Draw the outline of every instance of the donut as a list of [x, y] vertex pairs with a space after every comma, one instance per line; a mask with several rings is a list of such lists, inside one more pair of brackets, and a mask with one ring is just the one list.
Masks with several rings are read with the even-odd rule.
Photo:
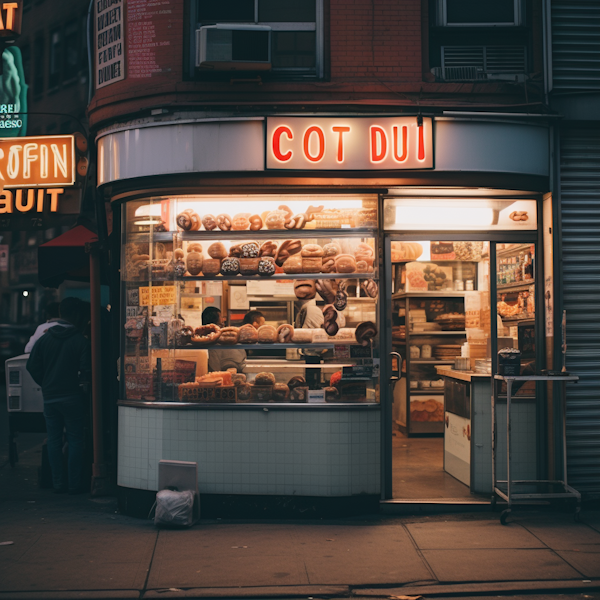
[[195, 211], [191, 211], [191, 216], [192, 226], [190, 230], [192, 231], [196, 231], [200, 229], [202, 224], [202, 222], [200, 216]]
[[301, 254], [302, 257], [323, 257], [324, 253], [323, 249], [320, 245], [316, 244], [307, 244], [302, 247]]
[[302, 272], [307, 273], [320, 273], [322, 269], [322, 257], [310, 256], [312, 257], [301, 257], [302, 263]]
[[242, 383], [236, 388], [237, 394], [237, 402], [248, 402], [251, 398], [251, 393], [252, 387], [247, 383]]
[[175, 260], [181, 260], [185, 257], [185, 253], [184, 252], [181, 248], [178, 248], [174, 250], [173, 256]]
[[250, 230], [255, 231], [262, 229], [263, 225], [263, 221], [260, 215], [256, 214], [249, 217], [250, 229]]
[[271, 276], [275, 274], [276, 267], [274, 259], [271, 257], [265, 257], [260, 258], [258, 269], [258, 274], [261, 276]]
[[341, 312], [346, 309], [348, 297], [346, 291], [341, 287], [343, 286], [339, 286], [335, 296], [333, 303], [335, 309]]
[[261, 257], [266, 256], [275, 257], [277, 252], [277, 244], [272, 241], [267, 241], [262, 244], [259, 250], [259, 256]]
[[195, 252], [188, 252], [186, 259], [186, 267], [188, 272], [193, 276], [197, 276], [202, 272], [203, 262], [203, 257], [201, 253]]
[[236, 230], [245, 230], [249, 228], [250, 224], [249, 217], [250, 217], [250, 213], [239, 213], [233, 216], [231, 229]]
[[211, 214], [206, 214], [202, 219], [202, 224], [207, 231], [211, 231], [217, 228], [217, 223], [215, 217]]
[[176, 344], [181, 345], [186, 345], [191, 343], [194, 332], [193, 328], [189, 326], [184, 326], [175, 333]]
[[181, 259], [180, 259], [175, 262], [173, 269], [174, 276], [179, 277], [183, 277], [187, 271], [185, 262]]
[[278, 327], [277, 332], [277, 341], [281, 343], [290, 343], [293, 341], [294, 327], [289, 324], [283, 324]]
[[254, 381], [255, 385], [275, 385], [275, 377], [273, 373], [267, 372], [259, 372], [255, 377]]
[[280, 210], [272, 211], [267, 215], [265, 222], [267, 229], [283, 229], [285, 225], [286, 220], [286, 213]]
[[241, 244], [241, 258], [259, 258], [259, 246], [257, 242], [249, 242]]
[[356, 327], [355, 334], [356, 341], [363, 346], [369, 346], [372, 342], [373, 338], [377, 335], [377, 327], [374, 323], [370, 321], [366, 321], [361, 323]]
[[204, 325], [195, 329], [192, 341], [196, 343], [209, 344], [213, 344], [219, 339], [221, 330], [216, 324], [207, 324], [209, 325]]
[[240, 274], [240, 261], [236, 258], [229, 257], [222, 260], [220, 271], [222, 275], [227, 276], [232, 276]]
[[185, 231], [191, 231], [193, 226], [192, 217], [192, 209], [187, 209], [176, 216], [176, 222], [178, 227]]
[[325, 396], [325, 402], [337, 402], [339, 399], [339, 392], [337, 388], [335, 387], [330, 386], [324, 388]]
[[335, 336], [339, 330], [339, 326], [337, 322], [337, 318], [338, 314], [336, 310], [332, 305], [329, 305], [324, 308], [323, 313], [324, 319], [323, 328], [329, 336]]
[[219, 344], [228, 345], [236, 344], [238, 342], [239, 334], [239, 329], [236, 327], [226, 327], [221, 329], [221, 332], [218, 341]]
[[356, 261], [360, 261], [363, 260], [372, 265], [374, 260], [374, 253], [373, 248], [369, 245], [365, 243], [359, 243], [354, 253]]
[[188, 252], [197, 252], [202, 253], [203, 249], [201, 244], [197, 242], [192, 242], [187, 244], [187, 248], [186, 248]]
[[223, 231], [227, 231], [231, 230], [232, 226], [232, 222], [230, 216], [226, 214], [221, 214], [216, 217], [216, 222], [219, 229]]
[[221, 266], [221, 259], [214, 259], [210, 258], [203, 261], [203, 274], [206, 276], [211, 276], [219, 274]]
[[228, 254], [226, 249], [224, 245], [220, 242], [215, 242], [208, 247], [207, 252], [211, 258], [220, 259], [226, 258]]

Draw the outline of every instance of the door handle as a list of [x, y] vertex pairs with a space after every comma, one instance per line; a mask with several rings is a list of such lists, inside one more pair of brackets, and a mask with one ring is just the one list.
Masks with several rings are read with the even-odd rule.
[[[402, 362], [402, 356], [397, 352], [390, 352], [390, 357], [392, 360], [392, 376], [390, 377], [390, 381], [397, 381], [401, 378], [400, 374]], [[397, 363], [397, 370], [393, 370], [393, 358], [396, 357]]]

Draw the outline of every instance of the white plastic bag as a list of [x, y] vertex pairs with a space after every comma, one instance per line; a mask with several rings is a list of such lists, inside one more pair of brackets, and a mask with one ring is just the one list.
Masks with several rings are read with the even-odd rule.
[[194, 494], [191, 490], [181, 491], [165, 490], [158, 491], [156, 498], [156, 507], [154, 521], [155, 525], [160, 526], [183, 527], [189, 527], [193, 525], [194, 520], [193, 516]]

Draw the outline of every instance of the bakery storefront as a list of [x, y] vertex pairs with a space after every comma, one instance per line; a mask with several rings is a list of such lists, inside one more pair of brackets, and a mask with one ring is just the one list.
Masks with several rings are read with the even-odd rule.
[[[99, 187], [113, 207], [112, 255], [120, 255], [120, 397], [118, 403], [118, 481], [123, 509], [147, 502], [158, 486], [158, 460], [197, 461], [200, 494], [215, 498], [284, 497], [393, 503], [431, 501], [489, 502], [491, 490], [491, 373], [497, 369], [497, 348], [520, 348], [523, 368], [542, 368], [546, 338], [552, 338], [551, 301], [544, 299], [544, 268], [551, 291], [551, 242], [543, 239], [542, 224], [552, 216], [548, 190], [548, 127], [525, 120], [494, 118], [279, 116], [138, 123], [104, 130], [98, 135]], [[545, 458], [543, 391], [525, 387], [518, 392], [519, 434], [528, 446], [528, 459], [519, 463], [525, 477], [539, 473]]]

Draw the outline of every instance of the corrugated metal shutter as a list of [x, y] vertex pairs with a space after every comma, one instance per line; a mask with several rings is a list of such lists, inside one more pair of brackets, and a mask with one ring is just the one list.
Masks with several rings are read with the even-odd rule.
[[579, 384], [567, 386], [567, 451], [569, 483], [582, 492], [600, 494], [600, 128], [581, 128], [565, 127], [561, 132], [561, 163], [562, 251], [564, 308], [567, 312], [567, 369], [580, 376]]
[[596, 0], [551, 0], [553, 82], [553, 90], [600, 90], [600, 9], [600, 2]]

